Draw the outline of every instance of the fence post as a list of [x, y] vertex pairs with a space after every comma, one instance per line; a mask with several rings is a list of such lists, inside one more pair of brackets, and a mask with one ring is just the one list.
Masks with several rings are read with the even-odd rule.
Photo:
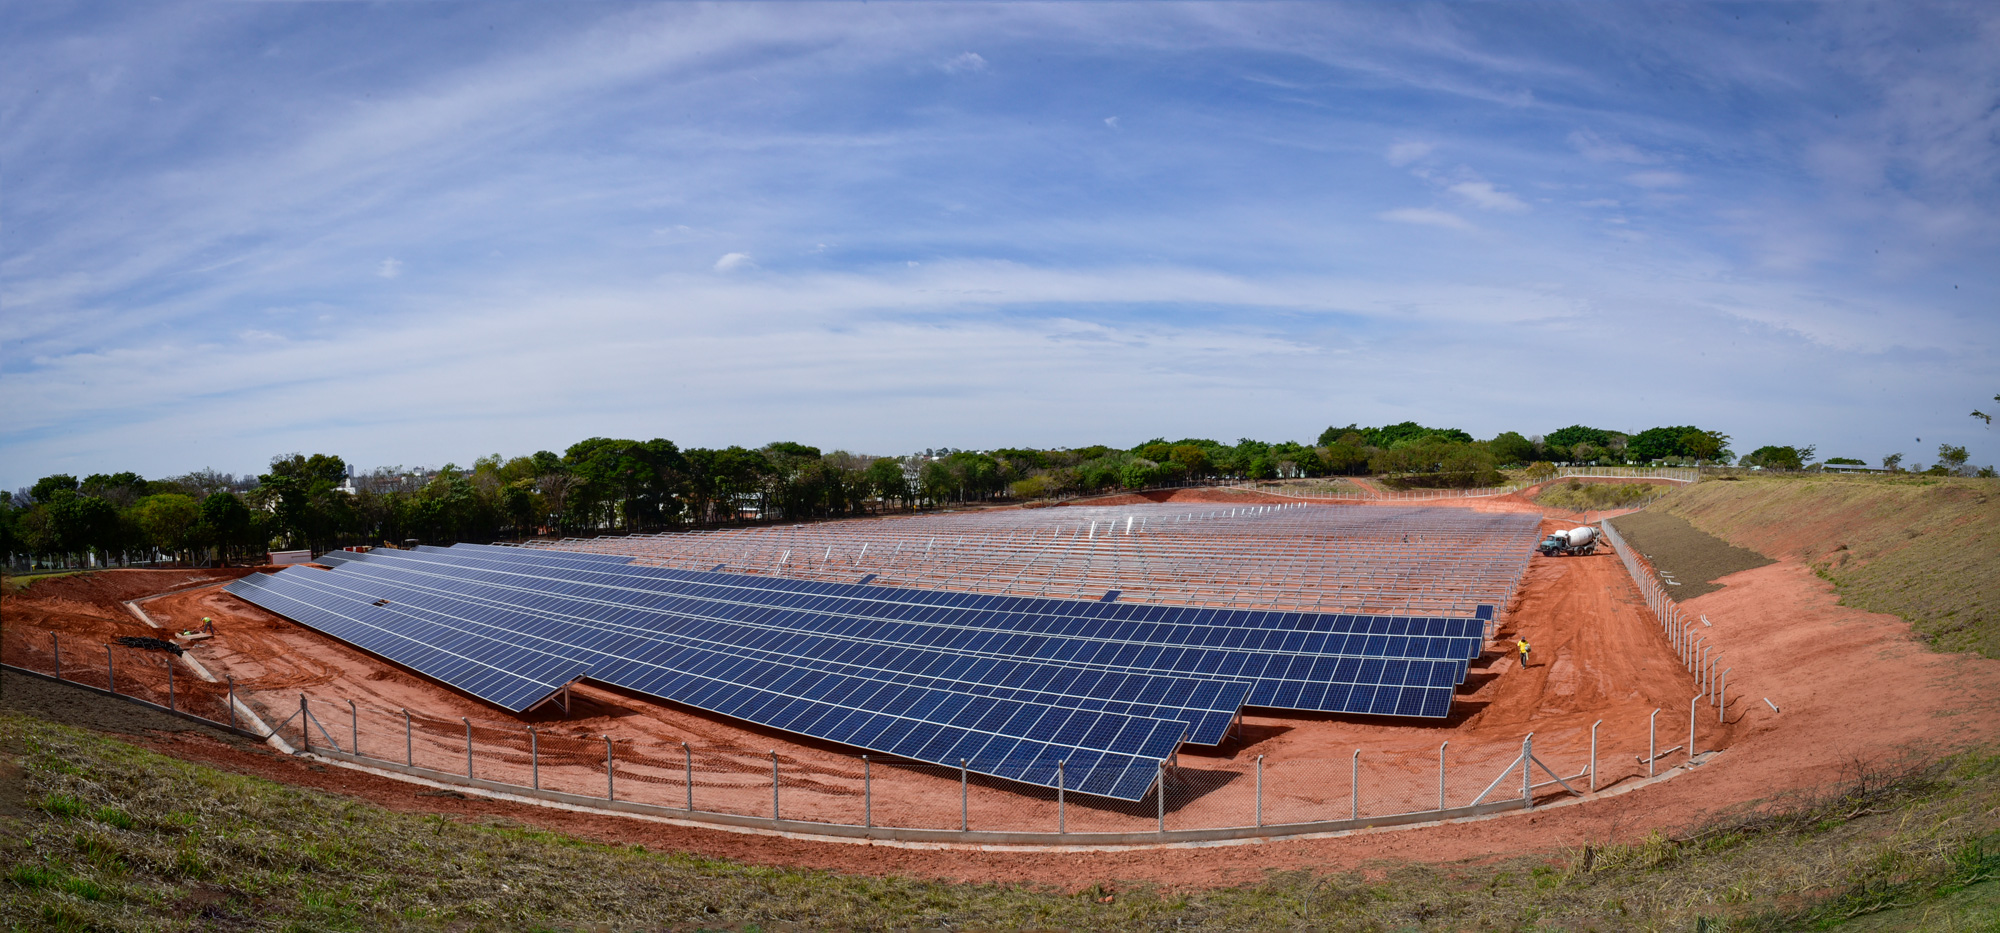
[[1723, 670], [1719, 676], [1716, 693], [1719, 723], [1726, 724], [1726, 676], [1732, 668], [1728, 668]]
[[1450, 742], [1447, 741], [1441, 744], [1439, 752], [1438, 811], [1446, 810], [1446, 751]]
[[229, 724], [232, 729], [237, 728], [237, 723], [235, 707], [233, 675], [226, 675], [228, 687], [227, 703], [229, 716]]
[[1647, 760], [1649, 777], [1654, 776], [1655, 770], [1654, 760], [1657, 754], [1656, 735], [1656, 719], [1660, 710], [1656, 709], [1649, 717], [1649, 754]]
[[1057, 799], [1058, 805], [1058, 834], [1066, 834], [1065, 783], [1065, 772], [1066, 760], [1059, 760], [1058, 765]]
[[1522, 757], [1524, 800], [1524, 807], [1529, 809], [1533, 808], [1532, 791], [1532, 731], [1524, 737]]
[[531, 749], [531, 776], [533, 789], [539, 791], [539, 771], [538, 734], [535, 726], [530, 724], [529, 729]]
[[864, 765], [864, 826], [872, 829], [872, 771], [869, 756], [865, 754], [861, 757]]
[[117, 692], [115, 688], [115, 665], [113, 659], [112, 645], [106, 644], [107, 662], [107, 680], [110, 691], [115, 695]]
[[1264, 755], [1260, 754], [1256, 757], [1255, 766], [1255, 808], [1256, 826], [1261, 827], [1263, 825], [1262, 806], [1263, 770]]
[[968, 814], [968, 782], [967, 759], [961, 759], [961, 832], [967, 831], [969, 827]]
[[405, 720], [406, 742], [406, 767], [413, 767], [413, 745], [412, 740], [411, 717], [408, 709], [402, 709], [403, 717]]
[[310, 752], [310, 726], [308, 707], [308, 701], [305, 694], [300, 693], [300, 714], [302, 745], [303, 750]]
[[1593, 723], [1591, 731], [1591, 746], [1589, 767], [1590, 779], [1590, 788], [1593, 793], [1597, 788], [1597, 778], [1596, 767], [1598, 760], [1598, 729], [1601, 724], [1601, 719]]
[[468, 717], [462, 717], [466, 730], [466, 772], [468, 779], [473, 779], [473, 744], [472, 731]]
[[604, 737], [606, 744], [607, 784], [607, 800], [615, 800], [615, 762], [613, 752], [612, 738], [607, 733]]
[[351, 748], [354, 755], [360, 756], [358, 741], [358, 709], [354, 700], [349, 699], [350, 711], [351, 739]]
[[772, 763], [772, 773], [773, 817], [774, 821], [780, 819], [779, 796], [779, 769], [778, 758], [774, 749], [769, 752]]
[[60, 652], [59, 636], [55, 633], [51, 632], [52, 649], [54, 657], [54, 668], [55, 678], [59, 681], [63, 680]]
[[1165, 764], [1163, 760], [1156, 767], [1156, 813], [1158, 832], [1164, 834], [1164, 804], [1166, 791], [1165, 778]]
[[686, 811], [693, 812], [693, 800], [692, 764], [691, 751], [687, 743], [684, 741], [680, 743], [684, 752]]
[[1351, 820], [1358, 820], [1358, 799], [1359, 795], [1358, 776], [1358, 764], [1360, 749], [1356, 749], [1352, 758], [1351, 777]]
[[168, 674], [169, 700], [168, 709], [172, 712], [175, 708], [176, 703], [175, 692], [175, 682], [174, 671], [175, 665], [170, 655], [167, 663], [168, 669]]

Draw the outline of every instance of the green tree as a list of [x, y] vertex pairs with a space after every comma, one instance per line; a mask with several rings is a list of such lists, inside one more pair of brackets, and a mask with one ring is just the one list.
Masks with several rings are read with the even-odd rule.
[[1681, 448], [1696, 459], [1698, 465], [1704, 461], [1714, 461], [1725, 450], [1730, 437], [1717, 431], [1694, 431], [1683, 435], [1679, 442]]
[[342, 526], [351, 514], [351, 500], [338, 488], [346, 479], [349, 470], [341, 457], [323, 454], [306, 455], [294, 453], [273, 458], [269, 473], [259, 476], [258, 498], [270, 506], [277, 532], [295, 545], [302, 544], [313, 550], [324, 550], [335, 541]]
[[866, 469], [863, 479], [874, 496], [886, 504], [892, 500], [906, 505], [910, 498], [910, 486], [902, 465], [898, 460], [888, 457], [880, 457], [873, 460]]
[[148, 544], [179, 559], [184, 555], [190, 555], [199, 542], [200, 506], [193, 498], [182, 494], [169, 493], [149, 496], [139, 500], [132, 508], [132, 518], [144, 535]]
[[80, 482], [71, 474], [54, 474], [40, 479], [30, 489], [30, 496], [34, 502], [43, 503], [50, 501], [52, 495], [58, 491], [77, 492]]
[[212, 493], [199, 502], [200, 523], [200, 539], [203, 545], [217, 547], [219, 559], [226, 561], [234, 549], [256, 545], [256, 532], [251, 511], [239, 496], [232, 492], [223, 491]]
[[1702, 429], [1692, 425], [1653, 427], [1632, 436], [1627, 443], [1626, 452], [1628, 459], [1642, 464], [1674, 457], [1692, 458], [1693, 454], [1682, 446], [1682, 438], [1692, 434], [1704, 433]]
[[1938, 466], [1943, 467], [1950, 475], [1967, 476], [1972, 474], [1966, 467], [1970, 455], [1966, 447], [1941, 444], [1938, 453], [1939, 461]]
[[1497, 464], [1507, 465], [1528, 463], [1534, 460], [1536, 453], [1535, 445], [1519, 433], [1508, 431], [1500, 434], [1488, 443], [1488, 448]]
[[1804, 468], [1804, 463], [1810, 455], [1811, 447], [1804, 451], [1790, 446], [1768, 445], [1757, 449], [1742, 459], [1743, 465], [1768, 469], [1800, 470]]
[[1893, 472], [1900, 472], [1904, 454], [1897, 452], [1883, 457], [1881, 462], [1884, 469]]

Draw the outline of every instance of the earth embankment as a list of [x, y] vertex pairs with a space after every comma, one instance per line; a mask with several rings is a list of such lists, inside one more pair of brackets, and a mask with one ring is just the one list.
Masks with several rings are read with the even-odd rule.
[[1772, 557], [1797, 559], [1833, 583], [1844, 605], [1902, 617], [1937, 650], [1972, 651], [2000, 659], [2000, 480], [1926, 477], [1791, 477], [1703, 482], [1680, 490], [1652, 507], [1681, 518], [1701, 530]]

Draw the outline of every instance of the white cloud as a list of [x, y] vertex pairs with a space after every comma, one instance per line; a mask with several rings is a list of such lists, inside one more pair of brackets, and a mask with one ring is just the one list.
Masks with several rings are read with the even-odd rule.
[[1434, 148], [1431, 144], [1420, 142], [1407, 141], [1394, 144], [1387, 150], [1385, 157], [1391, 165], [1399, 167], [1407, 165], [1428, 155]]
[[744, 268], [752, 268], [756, 265], [748, 254], [739, 252], [730, 252], [721, 257], [714, 263], [713, 270], [719, 273], [728, 273]]
[[1528, 211], [1528, 205], [1511, 193], [1498, 190], [1492, 183], [1484, 181], [1467, 181], [1451, 185], [1448, 189], [1481, 209], [1514, 212]]
[[1569, 134], [1568, 141], [1585, 158], [1599, 162], [1618, 162], [1640, 164], [1652, 163], [1658, 160], [1633, 145], [1604, 139], [1592, 131], [1578, 130]]
[[1653, 189], [1677, 187], [1687, 184], [1689, 178], [1678, 172], [1661, 170], [1634, 173], [1626, 176], [1626, 181], [1637, 186]]
[[1115, 130], [1120, 128], [1119, 118], [1115, 116], [1104, 118], [1104, 124], [1108, 127]]
[[386, 258], [380, 262], [377, 271], [377, 275], [386, 279], [394, 279], [400, 276], [403, 265], [402, 261], [394, 258]]
[[988, 63], [983, 57], [976, 53], [968, 51], [941, 62], [938, 66], [941, 70], [949, 74], [973, 73], [987, 71]]
[[1400, 223], [1434, 226], [1467, 231], [1474, 229], [1473, 225], [1454, 214], [1440, 210], [1425, 208], [1401, 208], [1384, 212], [1378, 215], [1382, 219]]

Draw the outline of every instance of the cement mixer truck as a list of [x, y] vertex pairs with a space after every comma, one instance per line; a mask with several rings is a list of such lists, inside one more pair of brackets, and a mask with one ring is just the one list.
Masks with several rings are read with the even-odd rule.
[[1539, 550], [1543, 556], [1586, 556], [1594, 553], [1597, 536], [1597, 529], [1588, 526], [1553, 532], [1540, 542]]

